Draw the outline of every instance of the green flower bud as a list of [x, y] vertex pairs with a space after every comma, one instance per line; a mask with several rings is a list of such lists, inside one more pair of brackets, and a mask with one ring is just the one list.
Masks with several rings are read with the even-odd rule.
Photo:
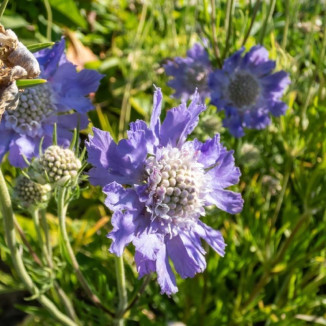
[[37, 172], [33, 175], [38, 181], [42, 183], [49, 182], [56, 185], [61, 186], [65, 185], [68, 182], [73, 183], [76, 179], [81, 166], [80, 160], [76, 157], [74, 152], [69, 149], [66, 149], [56, 145], [52, 145], [46, 149], [44, 153], [33, 164], [33, 169]]
[[42, 185], [35, 182], [31, 180], [24, 176], [19, 176], [16, 181], [16, 184], [14, 188], [14, 197], [22, 206], [26, 208], [38, 206], [42, 206], [46, 205], [50, 198], [51, 194], [51, 186], [48, 184]]

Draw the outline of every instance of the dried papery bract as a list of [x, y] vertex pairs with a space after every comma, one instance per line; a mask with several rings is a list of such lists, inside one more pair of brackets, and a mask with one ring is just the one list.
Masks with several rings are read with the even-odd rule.
[[19, 66], [16, 66], [12, 68], [8, 68], [3, 66], [0, 69], [0, 122], [5, 110], [15, 110], [19, 102], [19, 92], [18, 88], [16, 84], [16, 79], [22, 78], [26, 76], [26, 72], [25, 69]]
[[35, 78], [39, 76], [40, 72], [40, 68], [38, 62], [34, 56], [18, 39], [16, 35], [13, 31], [9, 30], [5, 30], [1, 24], [0, 27], [0, 47], [1, 45], [0, 54], [0, 58], [7, 67], [12, 67], [19, 66], [25, 69], [27, 74], [25, 78]]

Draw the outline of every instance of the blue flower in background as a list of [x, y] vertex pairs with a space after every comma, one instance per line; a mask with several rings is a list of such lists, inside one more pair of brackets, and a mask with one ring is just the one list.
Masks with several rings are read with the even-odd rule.
[[113, 240], [110, 251], [118, 256], [122, 255], [125, 246], [132, 242], [135, 247], [135, 261], [140, 277], [156, 271], [162, 293], [171, 294], [177, 292], [175, 277], [172, 271], [169, 260], [173, 262], [175, 270], [184, 278], [192, 277], [206, 268], [205, 251], [200, 243], [203, 238], [216, 252], [223, 256], [225, 245], [222, 235], [202, 222], [200, 217], [205, 215], [205, 206], [215, 205], [219, 208], [232, 214], [242, 211], [243, 201], [240, 194], [224, 189], [239, 182], [240, 172], [234, 164], [233, 152], [225, 149], [220, 143], [219, 134], [203, 143], [197, 140], [186, 141], [187, 137], [197, 125], [200, 113], [206, 109], [196, 92], [188, 109], [184, 103], [168, 111], [164, 123], [160, 122], [162, 95], [160, 89], [157, 89], [154, 96], [154, 106], [149, 127], [142, 119], [130, 124], [128, 139], [123, 139], [116, 145], [110, 133], [94, 128], [94, 136], [90, 136], [86, 144], [88, 152], [88, 160], [93, 166], [89, 174], [91, 184], [103, 186], [103, 192], [107, 195], [106, 204], [114, 213], [112, 217], [113, 230], [107, 236]]
[[272, 73], [275, 67], [275, 61], [268, 60], [268, 52], [263, 46], [254, 46], [243, 57], [244, 48], [243, 48], [224, 61], [223, 68], [215, 70], [210, 74], [208, 83], [211, 91], [211, 103], [216, 106], [219, 110], [224, 110], [226, 117], [223, 122], [225, 127], [229, 128], [232, 135], [236, 137], [241, 137], [245, 134], [243, 128], [258, 129], [262, 129], [270, 124], [269, 113], [277, 117], [284, 114], [287, 108], [286, 104], [280, 100], [286, 87], [290, 82], [288, 75], [285, 71], [280, 71]]
[[75, 128], [79, 125], [81, 130], [88, 125], [87, 111], [91, 110], [93, 106], [89, 98], [85, 97], [91, 92], [95, 92], [99, 86], [99, 82], [102, 77], [97, 71], [85, 69], [77, 73], [75, 66], [67, 60], [64, 53], [65, 47], [65, 42], [63, 39], [50, 49], [44, 49], [35, 54], [41, 68], [41, 73], [40, 77], [48, 80], [48, 83], [25, 89], [20, 95], [19, 104], [16, 110], [6, 112], [3, 120], [0, 126], [0, 161], [9, 150], [9, 160], [12, 165], [23, 168], [26, 164], [22, 156], [23, 153], [28, 159], [38, 155], [38, 148], [42, 137], [44, 137], [44, 147], [49, 147], [52, 143], [52, 136], [54, 123], [57, 123], [58, 133], [58, 144], [68, 146], [72, 136], [71, 130]]
[[207, 78], [212, 69], [207, 52], [200, 44], [195, 44], [187, 53], [187, 57], [185, 58], [177, 57], [165, 64], [164, 67], [167, 75], [175, 77], [167, 83], [171, 88], [175, 89], [175, 93], [172, 95], [176, 98], [180, 98], [183, 100], [188, 100], [197, 88], [202, 101], [204, 102], [206, 97], [210, 95]]

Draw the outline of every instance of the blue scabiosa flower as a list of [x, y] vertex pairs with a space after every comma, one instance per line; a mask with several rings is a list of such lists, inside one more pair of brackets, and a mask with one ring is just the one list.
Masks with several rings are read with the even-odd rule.
[[48, 80], [48, 83], [26, 89], [20, 93], [19, 99], [19, 103], [16, 110], [8, 111], [4, 114], [4, 118], [0, 126], [0, 161], [9, 150], [9, 159], [11, 164], [18, 167], [24, 167], [26, 164], [22, 156], [23, 153], [28, 159], [38, 155], [38, 149], [41, 138], [44, 137], [44, 148], [52, 144], [53, 125], [57, 122], [58, 134], [59, 136], [58, 141], [59, 145], [69, 146], [72, 135], [71, 130], [77, 127], [78, 123], [81, 129], [85, 128], [88, 124], [87, 111], [91, 110], [93, 106], [89, 98], [86, 97], [89, 93], [97, 90], [102, 75], [92, 70], [85, 69], [77, 73], [75, 66], [72, 63], [68, 62], [64, 53], [65, 43], [63, 39], [50, 49], [44, 49], [35, 54], [41, 68], [41, 73], [40, 77]]
[[154, 106], [149, 127], [144, 121], [139, 120], [131, 124], [127, 139], [123, 139], [116, 145], [110, 133], [94, 128], [94, 136], [90, 136], [89, 141], [86, 145], [88, 150], [88, 160], [93, 166], [89, 174], [91, 184], [104, 186], [103, 191], [107, 196], [106, 204], [114, 213], [112, 217], [113, 230], [108, 236], [113, 241], [109, 251], [121, 257], [125, 246], [132, 242], [135, 247], [135, 261], [140, 277], [156, 271], [162, 293], [171, 294], [177, 292], [176, 281], [170, 265], [171, 260], [177, 273], [183, 278], [193, 277], [206, 268], [205, 251], [200, 243], [203, 238], [217, 253], [223, 256], [225, 244], [221, 233], [204, 224], [200, 218], [205, 215], [205, 206], [215, 205], [219, 208], [232, 214], [240, 212], [244, 203], [240, 194], [224, 189], [239, 182], [240, 171], [234, 164], [233, 152], [225, 149], [220, 143], [219, 134], [203, 143], [196, 140], [186, 141], [187, 136], [192, 132], [198, 122], [198, 116], [206, 107], [198, 103], [201, 101], [197, 92], [188, 109], [184, 103], [168, 111], [164, 123], [160, 122], [162, 95], [160, 89], [157, 89], [154, 96]]
[[176, 57], [173, 61], [169, 61], [164, 67], [167, 75], [175, 77], [167, 83], [171, 88], [175, 89], [175, 93], [172, 95], [176, 98], [180, 98], [183, 100], [188, 100], [197, 88], [202, 101], [204, 102], [205, 98], [210, 96], [207, 78], [212, 69], [207, 52], [201, 45], [196, 43], [187, 53], [187, 58]]
[[268, 60], [268, 51], [263, 47], [258, 45], [253, 47], [243, 57], [244, 48], [243, 48], [224, 61], [223, 68], [215, 70], [210, 74], [208, 83], [211, 91], [211, 103], [216, 106], [219, 110], [224, 110], [226, 117], [223, 122], [225, 127], [229, 128], [232, 135], [236, 137], [242, 137], [244, 134], [244, 128], [257, 129], [263, 129], [270, 123], [269, 113], [275, 116], [279, 116], [284, 114], [287, 108], [286, 104], [280, 100], [286, 87], [290, 82], [288, 75], [285, 71], [280, 71], [272, 73], [275, 67], [275, 61]]

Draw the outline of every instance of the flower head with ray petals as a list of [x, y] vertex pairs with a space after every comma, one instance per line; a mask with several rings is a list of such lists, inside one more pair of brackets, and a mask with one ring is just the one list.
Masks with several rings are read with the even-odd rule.
[[180, 98], [183, 100], [189, 100], [196, 88], [197, 88], [202, 101], [204, 102], [206, 97], [209, 97], [208, 76], [212, 69], [207, 52], [200, 44], [196, 43], [187, 53], [187, 58], [177, 57], [175, 58], [164, 65], [166, 74], [175, 78], [168, 82], [168, 86], [176, 90], [173, 96], [176, 98]]
[[225, 127], [229, 128], [231, 134], [236, 137], [242, 137], [244, 134], [244, 128], [257, 129], [262, 129], [270, 124], [269, 113], [277, 117], [284, 114], [287, 108], [286, 104], [280, 100], [286, 87], [290, 82], [288, 75], [285, 71], [280, 71], [272, 73], [275, 67], [275, 62], [268, 59], [268, 51], [263, 47], [258, 45], [253, 47], [243, 57], [244, 48], [243, 48], [224, 61], [223, 68], [215, 70], [209, 75], [208, 82], [211, 94], [211, 103], [219, 109], [225, 111], [226, 117], [223, 122]]
[[135, 121], [128, 132], [128, 139], [123, 139], [117, 145], [109, 133], [94, 128], [94, 136], [90, 136], [89, 141], [86, 145], [88, 150], [88, 161], [94, 166], [90, 171], [90, 183], [103, 186], [103, 192], [107, 195], [106, 204], [114, 213], [112, 218], [113, 230], [108, 236], [112, 241], [110, 251], [118, 256], [122, 255], [125, 246], [132, 242], [136, 249], [135, 260], [140, 277], [151, 272], [156, 272], [162, 293], [171, 294], [177, 292], [175, 277], [171, 268], [170, 259], [173, 263], [176, 271], [183, 278], [192, 277], [206, 268], [205, 253], [200, 240], [204, 240], [223, 257], [225, 244], [221, 233], [204, 224], [200, 218], [205, 215], [205, 206], [215, 205], [219, 208], [232, 214], [240, 212], [243, 205], [242, 195], [224, 189], [239, 182], [240, 171], [234, 164], [233, 151], [228, 151], [220, 144], [219, 135], [201, 144], [198, 140], [186, 141], [187, 137], [197, 125], [199, 115], [205, 108], [200, 102], [199, 93], [195, 94], [188, 108], [185, 103], [168, 111], [165, 119], [161, 125], [160, 119], [162, 96], [160, 89], [157, 89], [154, 96], [154, 107], [149, 127], [144, 121]]
[[51, 48], [42, 50], [34, 54], [40, 65], [41, 71], [40, 77], [49, 81], [45, 84], [26, 89], [20, 93], [19, 99], [19, 103], [16, 110], [6, 112], [0, 127], [1, 138], [0, 141], [0, 161], [9, 150], [9, 159], [11, 164], [18, 167], [22, 167], [26, 166], [22, 153], [29, 159], [38, 155], [38, 149], [41, 138], [44, 137], [43, 144], [45, 148], [52, 144], [52, 139], [53, 127], [56, 122], [59, 136], [58, 141], [59, 145], [68, 146], [72, 137], [71, 131], [79, 125], [79, 129], [84, 129], [88, 123], [87, 112], [93, 108], [91, 101], [86, 97], [89, 93], [97, 90], [100, 80], [103, 76], [93, 70], [85, 69], [79, 72], [76, 71], [76, 67], [66, 59], [64, 52], [65, 46], [65, 41], [63, 39]]

